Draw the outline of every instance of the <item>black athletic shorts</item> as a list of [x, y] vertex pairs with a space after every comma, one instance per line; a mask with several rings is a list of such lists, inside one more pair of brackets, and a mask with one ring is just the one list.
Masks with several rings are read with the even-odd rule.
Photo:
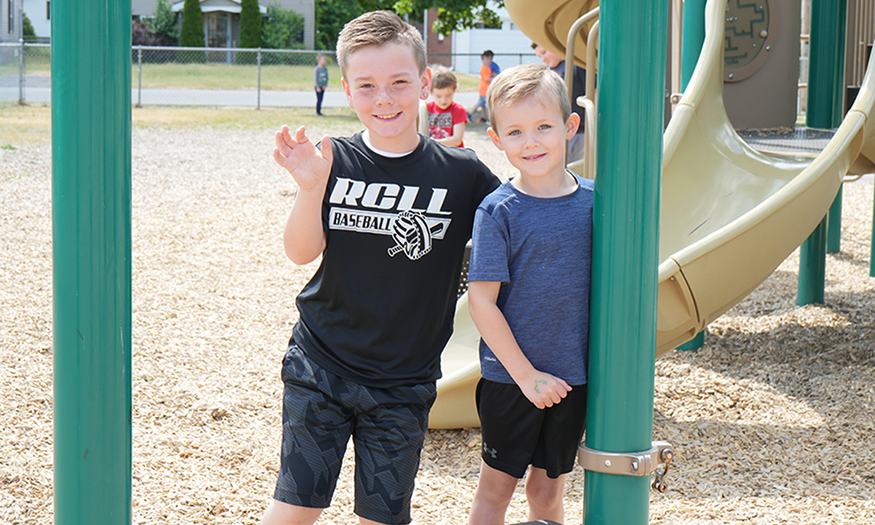
[[320, 367], [309, 359], [296, 344], [291, 342], [283, 361], [282, 377], [284, 382], [283, 407], [283, 431], [281, 463], [274, 499], [293, 505], [314, 508], [328, 508], [335, 489], [347, 443], [352, 435], [355, 447], [355, 513], [363, 518], [387, 524], [406, 524], [411, 522], [410, 504], [428, 420], [428, 413], [436, 397], [435, 383], [387, 388], [370, 387], [347, 381]]
[[476, 389], [476, 401], [481, 423], [482, 445], [482, 457], [486, 464], [495, 469], [517, 478], [523, 478], [529, 465], [545, 470], [548, 476], [554, 479], [573, 470], [578, 448], [585, 430], [587, 395], [587, 385], [574, 386], [561, 402], [549, 408], [539, 409], [527, 399], [516, 384], [504, 384], [481, 379]]

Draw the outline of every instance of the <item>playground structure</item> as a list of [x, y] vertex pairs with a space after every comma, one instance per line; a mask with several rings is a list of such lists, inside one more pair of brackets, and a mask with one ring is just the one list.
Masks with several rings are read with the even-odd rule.
[[[54, 136], [74, 139], [69, 146], [54, 143], [56, 182], [73, 158], [100, 157], [102, 152], [118, 152], [117, 156], [108, 155], [98, 169], [76, 164], [65, 186], [58, 183], [55, 201], [65, 201], [71, 209], [55, 207], [56, 240], [73, 229], [78, 233], [63, 245], [55, 244], [55, 269], [65, 265], [68, 270], [62, 277], [56, 274], [55, 339], [56, 365], [62, 361], [69, 365], [56, 367], [55, 410], [70, 415], [64, 421], [56, 420], [55, 502], [57, 522], [107, 522], [107, 516], [118, 522], [130, 522], [130, 216], [125, 214], [130, 206], [130, 150], [130, 98], [117, 100], [110, 95], [129, 92], [130, 78], [127, 73], [109, 83], [106, 77], [127, 68], [126, 52], [104, 57], [103, 49], [127, 49], [123, 31], [113, 31], [109, 42], [105, 41], [104, 27], [90, 28], [88, 21], [103, 20], [96, 14], [109, 11], [112, 15], [111, 28], [123, 28], [128, 15], [124, 10], [90, 8], [75, 12], [72, 2], [55, 2], [53, 19], [71, 22], [70, 26], [85, 30], [81, 35], [92, 46], [84, 53], [72, 30], [65, 34], [55, 30], [60, 49], [67, 43], [68, 54], [55, 53], [59, 68], [57, 99], [53, 100]], [[118, 212], [99, 214], [101, 200], [121, 203]], [[868, 144], [865, 133], [860, 140], [838, 141], [845, 146], [862, 148]], [[619, 26], [615, 11], [611, 23], [606, 5], [604, 30]], [[93, 282], [81, 283], [81, 273], [97, 267]], [[696, 123], [700, 106], [690, 105], [690, 123]], [[107, 87], [91, 92], [87, 90], [95, 78]], [[83, 109], [76, 117], [64, 112], [78, 105]], [[642, 349], [652, 371], [651, 347]], [[91, 239], [95, 224], [107, 230]], [[861, 110], [854, 116], [859, 123], [870, 113]], [[587, 492], [597, 491], [587, 472]], [[638, 410], [652, 419], [652, 405]], [[81, 376], [77, 364], [102, 366], [84, 369]], [[109, 386], [103, 381], [110, 376], [120, 378]], [[836, 157], [843, 157], [838, 145], [831, 150]], [[106, 183], [121, 179], [118, 189]], [[620, 277], [633, 273], [627, 266]], [[95, 62], [80, 62], [82, 55]], [[68, 196], [64, 188], [77, 189]], [[766, 201], [785, 191], [777, 190]], [[116, 489], [112, 494], [106, 492], [106, 486]], [[88, 154], [79, 156], [76, 146]], [[642, 382], [644, 391], [653, 385]], [[699, 291], [690, 283], [690, 293]], [[643, 309], [650, 308], [644, 296]], [[705, 243], [703, 238], [689, 247]], [[646, 322], [640, 332], [648, 333]], [[799, 177], [807, 169], [799, 167]], [[648, 19], [644, 8], [641, 19]], [[92, 178], [95, 184], [83, 184]], [[87, 294], [96, 290], [96, 298]], [[793, 186], [794, 177], [785, 187]]]
[[[830, 208], [846, 173], [853, 167], [855, 172], [870, 173], [875, 165], [875, 125], [866, 126], [875, 106], [875, 71], [870, 65], [855, 102], [828, 145], [813, 159], [759, 152], [747, 144], [732, 127], [723, 105], [723, 49], [724, 1], [710, 1], [705, 17], [706, 37], [695, 71], [665, 132], [660, 226], [658, 314], [656, 354], [657, 358], [700, 333], [706, 325], [738, 303], [769, 276], [779, 264], [809, 236]], [[472, 394], [479, 378], [478, 346], [480, 338], [468, 312], [466, 296], [458, 303], [454, 334], [445, 350], [438, 396], [430, 421], [431, 428], [456, 428], [479, 425]], [[595, 0], [568, 1], [550, 13], [537, 9], [534, 0], [507, 1], [508, 10], [521, 29], [535, 40], [564, 47], [562, 33], [568, 31], [578, 14], [598, 5]], [[581, 65], [586, 65], [586, 42], [579, 36], [574, 54]]]

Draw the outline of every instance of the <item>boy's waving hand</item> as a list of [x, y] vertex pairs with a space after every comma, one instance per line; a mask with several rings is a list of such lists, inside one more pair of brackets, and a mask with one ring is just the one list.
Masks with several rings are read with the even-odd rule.
[[276, 162], [289, 171], [300, 189], [305, 191], [326, 185], [333, 161], [331, 141], [328, 135], [324, 135], [320, 152], [306, 135], [305, 126], [298, 127], [293, 138], [288, 125], [283, 125], [281, 130], [276, 132], [276, 147], [274, 151], [274, 157]]

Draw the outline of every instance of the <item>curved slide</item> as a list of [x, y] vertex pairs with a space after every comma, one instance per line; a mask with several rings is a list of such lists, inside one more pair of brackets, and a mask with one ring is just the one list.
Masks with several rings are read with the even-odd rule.
[[[723, 44], [725, 0], [709, 0], [706, 10], [706, 37], [696, 69], [664, 135], [656, 357], [689, 340], [756, 288], [805, 240], [825, 216], [849, 168], [865, 170], [875, 166], [875, 68], [870, 64], [856, 102], [827, 146], [814, 160], [760, 153], [746, 144], [733, 129], [723, 106]], [[466, 295], [458, 302], [454, 334], [444, 352], [442, 362], [443, 377], [438, 383], [438, 396], [430, 417], [430, 428], [479, 427], [473, 393], [479, 377], [478, 334], [468, 312]], [[550, 46], [563, 50], [564, 34], [576, 18], [598, 4], [593, 0], [570, 0], [546, 14], [540, 0], [505, 0], [512, 17], [526, 34], [539, 40], [550, 35]], [[574, 48], [578, 63], [584, 51]]]

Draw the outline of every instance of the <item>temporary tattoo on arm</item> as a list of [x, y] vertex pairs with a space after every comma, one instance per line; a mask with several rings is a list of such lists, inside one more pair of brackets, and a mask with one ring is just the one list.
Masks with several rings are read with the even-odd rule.
[[539, 382], [541, 384], [547, 385], [547, 381], [543, 380], [537, 380], [534, 387], [535, 392], [540, 394], [541, 393], [538, 386]]

